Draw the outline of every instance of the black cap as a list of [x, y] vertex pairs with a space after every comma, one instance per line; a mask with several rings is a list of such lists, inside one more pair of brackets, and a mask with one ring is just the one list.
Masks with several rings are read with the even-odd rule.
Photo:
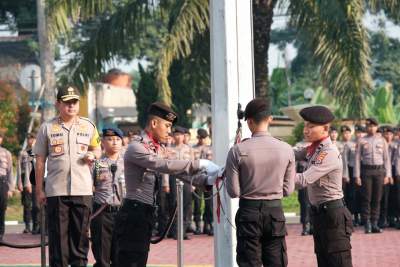
[[199, 138], [203, 138], [203, 139], [208, 137], [208, 133], [207, 130], [201, 128], [197, 130], [197, 137]]
[[178, 133], [185, 134], [186, 132], [186, 128], [181, 126], [175, 126], [173, 132], [174, 133]]
[[57, 100], [64, 101], [62, 102], [68, 101], [74, 99], [78, 100], [80, 99], [80, 95], [79, 91], [76, 87], [72, 86], [70, 86], [60, 87], [57, 93]]
[[30, 134], [29, 132], [27, 136], [28, 140], [30, 138], [36, 138], [36, 133], [32, 132]]
[[302, 109], [299, 113], [302, 118], [306, 121], [317, 124], [322, 124], [320, 125], [326, 124], [331, 122], [336, 118], [333, 114], [327, 107], [323, 106], [310, 106], [312, 107], [307, 107]]
[[377, 131], [377, 132], [382, 133], [384, 132], [386, 127], [384, 126], [380, 126]]
[[367, 119], [366, 120], [366, 124], [367, 126], [370, 125], [378, 126], [379, 124], [379, 122], [374, 118], [369, 118]]
[[108, 136], [117, 136], [121, 138], [122, 139], [124, 135], [122, 131], [118, 128], [113, 127], [109, 127], [107, 128], [103, 128], [102, 131], [103, 137]]
[[363, 125], [357, 124], [355, 126], [355, 131], [358, 132], [365, 132], [365, 127]]
[[185, 130], [185, 134], [187, 134], [191, 135], [190, 129], [186, 128], [185, 127], [186, 132]]
[[350, 127], [346, 125], [342, 125], [341, 127], [341, 131], [342, 133], [346, 131], [350, 131], [351, 133], [351, 128]]
[[247, 120], [247, 119], [255, 117], [256, 115], [267, 116], [271, 116], [270, 109], [268, 102], [264, 99], [258, 98], [255, 99], [251, 100], [246, 106], [244, 113], [244, 119]]
[[176, 113], [168, 106], [160, 102], [155, 102], [151, 104], [148, 110], [148, 114], [151, 115], [153, 115], [159, 117], [172, 123], [174, 123], [176, 122], [178, 117]]
[[331, 126], [329, 130], [330, 132], [335, 131], [337, 132], [338, 131], [336, 127], [335, 126]]
[[384, 131], [385, 132], [389, 132], [394, 133], [394, 131], [395, 131], [393, 127], [389, 126], [385, 126]]

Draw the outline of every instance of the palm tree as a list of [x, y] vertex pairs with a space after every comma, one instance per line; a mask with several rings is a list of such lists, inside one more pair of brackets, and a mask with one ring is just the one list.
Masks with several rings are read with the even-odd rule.
[[[253, 22], [255, 35], [258, 39], [255, 43], [256, 91], [258, 96], [266, 97], [268, 93], [268, 54], [269, 36], [271, 29], [274, 6], [279, 5], [287, 8], [287, 14], [290, 18], [291, 25], [302, 31], [307, 31], [310, 36], [310, 44], [313, 48], [315, 57], [319, 60], [321, 76], [325, 85], [336, 98], [340, 99], [341, 104], [348, 108], [350, 116], [358, 118], [366, 115], [365, 97], [370, 93], [371, 81], [369, 70], [370, 51], [367, 32], [362, 23], [363, 17], [367, 9], [373, 12], [384, 11], [392, 18], [398, 20], [400, 1], [394, 0], [379, 1], [375, 0], [324, 0], [320, 1], [310, 0], [253, 0], [254, 16]], [[159, 98], [164, 100], [167, 104], [171, 103], [171, 89], [168, 82], [169, 69], [174, 59], [185, 57], [191, 53], [191, 44], [197, 34], [201, 34], [207, 30], [209, 25], [209, 0], [160, 0], [159, 4], [151, 6], [147, 0], [127, 0], [115, 8], [115, 12], [104, 18], [89, 39], [80, 50], [74, 68], [76, 77], [83, 76], [86, 81], [96, 77], [105, 62], [111, 61], [113, 57], [121, 54], [128, 38], [143, 38], [142, 29], [137, 25], [145, 25], [143, 16], [156, 14], [156, 10], [170, 12], [168, 31], [162, 36], [162, 46], [154, 63], [157, 71], [157, 82], [159, 89]]]

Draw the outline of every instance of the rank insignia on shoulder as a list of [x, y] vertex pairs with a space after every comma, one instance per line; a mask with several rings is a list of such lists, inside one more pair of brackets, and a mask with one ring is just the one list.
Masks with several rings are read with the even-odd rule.
[[59, 132], [63, 129], [62, 128], [59, 124], [53, 124], [51, 128], [51, 132], [54, 133]]
[[328, 154], [327, 152], [322, 152], [318, 154], [315, 160], [314, 162], [313, 160], [313, 164], [318, 165], [316, 164], [320, 164], [322, 163], [324, 159]]

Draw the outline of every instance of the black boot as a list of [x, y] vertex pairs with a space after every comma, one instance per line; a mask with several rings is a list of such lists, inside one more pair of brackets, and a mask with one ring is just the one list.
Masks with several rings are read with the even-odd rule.
[[203, 230], [203, 234], [204, 234], [208, 235], [210, 231], [210, 225], [208, 223], [204, 223]]
[[310, 235], [310, 224], [308, 223], [304, 223], [303, 226], [301, 235], [303, 236]]
[[196, 224], [195, 222], [196, 228], [194, 232], [194, 235], [200, 235], [201, 233], [201, 231], [200, 222], [196, 222]]
[[209, 236], [213, 236], [214, 235], [213, 226], [214, 225], [210, 224], [210, 228], [208, 234]]
[[366, 220], [364, 224], [364, 229], [366, 234], [368, 234], [372, 232], [372, 226], [370, 220]]
[[376, 221], [371, 224], [371, 229], [372, 233], [382, 233], [383, 231], [378, 225]]
[[25, 223], [25, 230], [24, 228], [23, 233], [31, 233], [31, 230], [30, 223]]

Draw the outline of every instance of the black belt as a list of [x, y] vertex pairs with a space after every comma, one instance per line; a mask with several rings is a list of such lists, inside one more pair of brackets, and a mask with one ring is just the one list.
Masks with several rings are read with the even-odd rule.
[[124, 198], [123, 208], [128, 207], [134, 207], [147, 209], [152, 210], [156, 209], [155, 208], [153, 205], [147, 204], [146, 204], [137, 200], [125, 199]]
[[311, 210], [315, 213], [320, 213], [321, 211], [325, 211], [329, 209], [333, 209], [343, 207], [345, 207], [345, 204], [343, 199], [339, 199], [335, 200], [329, 201], [319, 204], [318, 206], [311, 205]]
[[256, 200], [244, 199], [240, 199], [239, 202], [239, 207], [253, 207], [257, 208], [268, 207], [280, 207], [282, 206], [281, 201], [280, 199], [272, 200]]
[[[112, 205], [107, 205], [103, 210], [104, 212], [113, 213], [118, 212], [121, 207], [120, 206]], [[94, 203], [94, 210], [96, 210], [102, 207], [102, 204]]]
[[372, 170], [383, 169], [384, 167], [384, 165], [362, 165], [361, 168], [367, 170]]

